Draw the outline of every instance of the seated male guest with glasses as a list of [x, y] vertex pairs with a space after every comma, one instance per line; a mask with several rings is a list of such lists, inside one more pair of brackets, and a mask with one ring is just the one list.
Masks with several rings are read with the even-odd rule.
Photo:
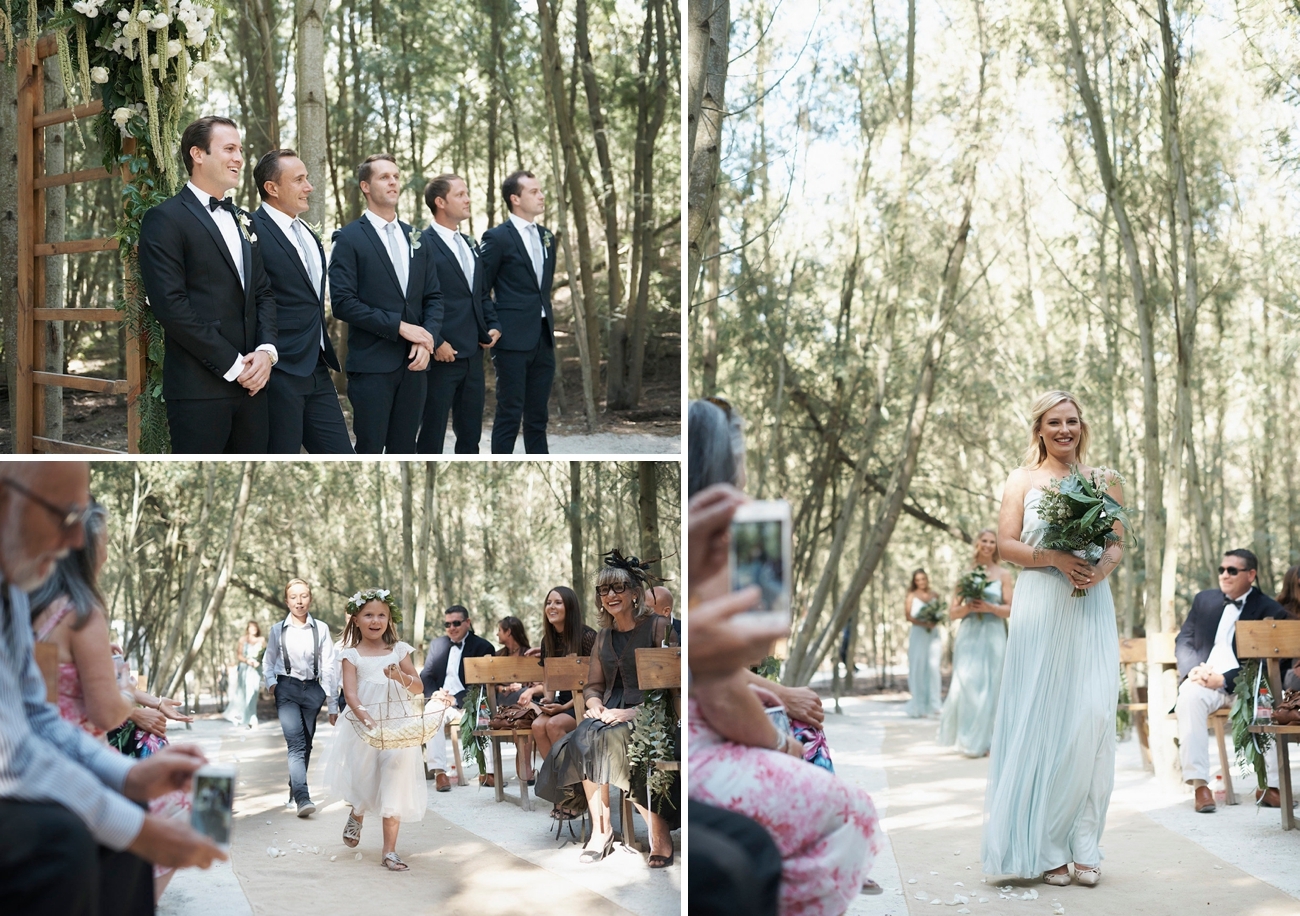
[[[1208, 786], [1209, 762], [1208, 716], [1231, 703], [1240, 666], [1235, 654], [1235, 623], [1288, 616], [1280, 605], [1257, 588], [1257, 558], [1250, 550], [1236, 549], [1225, 552], [1218, 570], [1220, 588], [1198, 592], [1175, 642], [1178, 673], [1181, 679], [1176, 707], [1180, 740], [1180, 756], [1184, 780], [1194, 788], [1194, 809], [1201, 814], [1215, 811], [1214, 795]], [[1266, 753], [1268, 791], [1256, 791], [1256, 800], [1265, 807], [1279, 807], [1279, 798], [1275, 756]]]
[[[470, 623], [469, 611], [464, 606], [454, 605], [445, 610], [444, 623], [446, 634], [431, 643], [421, 675], [426, 699], [437, 691], [444, 691], [454, 699], [458, 712], [448, 714], [454, 728], [460, 720], [460, 709], [467, 692], [465, 681], [464, 658], [491, 656], [496, 652], [493, 644], [475, 634]], [[437, 792], [450, 791], [451, 784], [446, 774], [446, 739], [442, 730], [427, 741], [427, 770], [435, 778]], [[488, 772], [479, 776], [480, 784], [494, 786], [491, 770], [492, 761], [490, 755], [487, 760]]]

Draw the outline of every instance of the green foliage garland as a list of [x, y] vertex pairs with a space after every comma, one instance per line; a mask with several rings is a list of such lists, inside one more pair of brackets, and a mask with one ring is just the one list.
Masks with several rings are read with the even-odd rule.
[[1249, 728], [1254, 722], [1255, 708], [1254, 688], [1260, 663], [1257, 659], [1242, 663], [1234, 684], [1234, 699], [1229, 719], [1232, 730], [1232, 737], [1238, 761], [1242, 768], [1254, 770], [1260, 791], [1267, 789], [1267, 777], [1264, 753], [1268, 750], [1272, 740], [1270, 736], [1250, 733]]
[[[43, 29], [55, 32], [60, 72], [70, 104], [89, 103], [97, 86], [104, 110], [94, 118], [93, 129], [103, 148], [103, 167], [112, 172], [124, 167], [126, 175], [122, 207], [113, 236], [118, 240], [124, 275], [123, 295], [114, 306], [126, 314], [127, 332], [137, 337], [145, 348], [146, 375], [139, 407], [141, 415], [141, 452], [169, 452], [169, 442], [162, 392], [163, 334], [147, 304], [139, 270], [138, 245], [141, 222], [146, 211], [174, 194], [183, 182], [177, 155], [181, 116], [192, 78], [205, 82], [212, 76], [211, 55], [221, 47], [215, 31], [219, 20], [218, 0], [157, 0], [150, 6], [139, 0], [76, 0], [66, 9], [63, 1], [4, 0], [0, 18], [0, 36], [12, 57], [16, 36], [14, 20], [27, 22], [24, 37], [34, 42]], [[129, 137], [135, 139], [135, 152], [124, 152], [123, 141]]]
[[483, 685], [472, 685], [468, 689], [463, 706], [463, 712], [460, 724], [460, 737], [462, 748], [462, 757], [465, 762], [474, 761], [480, 774], [484, 774], [486, 770], [485, 750], [488, 739], [474, 735], [480, 716], [486, 720], [488, 713], [486, 698]]
[[644, 773], [646, 783], [652, 796], [664, 799], [674, 807], [670, 795], [673, 779], [673, 772], [658, 769], [654, 765], [655, 760], [674, 760], [677, 756], [674, 737], [679, 725], [673, 706], [671, 690], [647, 691], [633, 721], [633, 729], [628, 748], [628, 760], [633, 774]]

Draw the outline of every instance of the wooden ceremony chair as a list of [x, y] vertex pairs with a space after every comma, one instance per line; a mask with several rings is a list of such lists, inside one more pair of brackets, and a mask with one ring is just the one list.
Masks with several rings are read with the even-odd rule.
[[[1257, 621], [1238, 621], [1236, 629], [1236, 654], [1238, 659], [1263, 659], [1269, 691], [1275, 705], [1282, 696], [1281, 660], [1300, 657], [1300, 620], [1265, 619]], [[1281, 819], [1282, 830], [1294, 830], [1295, 822], [1292, 807], [1292, 791], [1288, 743], [1300, 739], [1300, 725], [1270, 725], [1251, 725], [1249, 732], [1273, 736], [1277, 757]]]
[[[642, 691], [665, 689], [671, 690], [674, 711], [679, 722], [681, 718], [681, 647], [675, 646], [660, 648], [635, 649], [638, 685]], [[641, 852], [641, 848], [636, 838], [633, 818], [635, 810], [630, 793], [623, 793], [619, 818], [623, 827], [623, 844]], [[656, 760], [651, 763], [656, 769], [664, 771], [680, 771], [680, 760]], [[650, 793], [647, 786], [647, 810], [651, 807]]]
[[[464, 659], [466, 685], [484, 684], [490, 713], [494, 716], [497, 711], [496, 686], [517, 683], [528, 684], [543, 680], [543, 670], [538, 658], [524, 656], [489, 656]], [[504, 792], [505, 775], [503, 771], [500, 743], [504, 739], [531, 738], [531, 729], [494, 729], [482, 727], [474, 730], [475, 737], [487, 737], [490, 741], [495, 774], [494, 785], [496, 802], [509, 801], [528, 811], [532, 810], [527, 781], [520, 779], [519, 796]], [[474, 715], [476, 711], [467, 709], [465, 714]]]

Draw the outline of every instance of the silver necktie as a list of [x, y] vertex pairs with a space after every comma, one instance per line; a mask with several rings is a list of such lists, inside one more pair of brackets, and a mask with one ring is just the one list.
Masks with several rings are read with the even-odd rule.
[[314, 291], [319, 295], [321, 291], [321, 274], [317, 250], [312, 236], [300, 219], [295, 219], [291, 224], [297, 238], [304, 264]]
[[400, 225], [396, 219], [386, 226], [389, 252], [403, 295], [407, 294], [409, 271], [409, 256], [400, 243], [401, 241], [398, 232]]

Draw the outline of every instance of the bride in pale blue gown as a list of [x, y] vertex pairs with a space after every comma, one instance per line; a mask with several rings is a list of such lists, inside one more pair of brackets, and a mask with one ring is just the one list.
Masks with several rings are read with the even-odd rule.
[[[1068, 474], [1072, 465], [1088, 476], [1095, 469], [1082, 465], [1089, 436], [1078, 403], [1067, 392], [1051, 391], [1033, 404], [1031, 443], [1024, 465], [1009, 474], [999, 517], [998, 547], [1004, 560], [1022, 566], [1012, 605], [1002, 687], [990, 753], [982, 850], [983, 871], [990, 876], [1042, 877], [1047, 883], [1062, 886], [1070, 884], [1070, 862], [1074, 862], [1074, 881], [1091, 887], [1099, 882], [1101, 854], [1099, 846], [1114, 780], [1115, 720], [1118, 691], [1118, 639], [1108, 576], [1118, 565], [1123, 551], [1119, 542], [1106, 548], [1096, 566], [1067, 552], [1041, 548], [1044, 525], [1036, 511], [1044, 486]], [[1104, 470], [1110, 495], [1123, 504], [1118, 475]], [[1087, 589], [1085, 597], [1071, 597], [1074, 587]]]
[[941, 706], [941, 680], [940, 665], [942, 650], [941, 634], [936, 624], [923, 622], [914, 616], [924, 605], [938, 597], [930, 588], [928, 576], [924, 570], [918, 569], [913, 574], [910, 587], [904, 602], [905, 617], [910, 623], [908, 658], [908, 688], [911, 695], [904, 712], [910, 717], [920, 718], [939, 714]]
[[977, 535], [975, 556], [970, 569], [983, 565], [990, 582], [981, 599], [962, 602], [955, 588], [948, 618], [955, 623], [960, 620], [954, 641], [952, 679], [940, 718], [939, 745], [954, 746], [964, 756], [981, 757], [988, 753], [993, 732], [1007, 640], [1007, 628], [1004, 622], [1010, 612], [1014, 592], [1010, 573], [1000, 565], [995, 531], [984, 529]]

